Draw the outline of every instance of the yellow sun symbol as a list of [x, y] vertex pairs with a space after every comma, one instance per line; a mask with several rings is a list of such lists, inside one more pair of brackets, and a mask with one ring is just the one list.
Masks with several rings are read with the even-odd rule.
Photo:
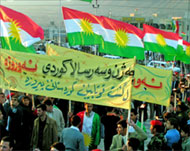
[[120, 29], [116, 31], [115, 36], [115, 40], [116, 44], [120, 47], [124, 47], [128, 44], [130, 39], [129, 38], [129, 37], [126, 32], [125, 30], [121, 29]]
[[186, 49], [186, 55], [190, 56], [190, 46], [187, 46]]
[[86, 34], [90, 34], [88, 35], [95, 33], [93, 31], [92, 24], [89, 19], [81, 19], [80, 22], [80, 26], [83, 32], [85, 32]]
[[21, 44], [20, 31], [21, 31], [20, 28], [21, 27], [18, 22], [15, 21], [17, 20], [11, 20], [9, 26], [9, 31], [11, 38], [12, 36], [14, 40], [15, 38], [16, 43], [18, 40]]
[[85, 146], [89, 146], [91, 142], [92, 141], [90, 136], [88, 134], [84, 133], [82, 133], [84, 138], [84, 142]]
[[166, 46], [166, 42], [164, 38], [161, 34], [158, 34], [156, 37], [156, 39], [157, 43], [161, 45], [162, 46]]

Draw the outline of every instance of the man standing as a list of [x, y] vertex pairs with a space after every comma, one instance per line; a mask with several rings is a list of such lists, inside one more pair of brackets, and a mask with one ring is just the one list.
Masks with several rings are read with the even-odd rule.
[[[126, 120], [120, 120], [117, 124], [117, 133], [119, 134], [114, 135], [112, 141], [112, 143], [110, 147], [110, 151], [116, 151], [121, 150], [125, 148], [126, 140], [127, 142], [126, 137], [127, 125]], [[143, 141], [147, 139], [147, 136], [145, 132], [140, 128], [131, 120], [132, 121], [127, 123], [135, 129], [135, 132], [133, 133], [129, 133], [128, 138], [128, 139], [131, 138], [135, 138], [139, 140], [139, 141]]]
[[166, 132], [165, 136], [167, 143], [167, 147], [168, 145], [171, 149], [172, 148], [172, 144], [177, 143], [178, 143], [178, 142], [180, 139], [180, 134], [178, 130], [177, 129], [178, 123], [177, 119], [173, 118], [169, 118], [166, 123], [167, 132]]
[[58, 136], [60, 139], [62, 131], [63, 130], [65, 126], [65, 122], [63, 116], [63, 115], [60, 109], [56, 108], [53, 107], [53, 105], [52, 101], [48, 99], [48, 100], [43, 101], [43, 102], [46, 106], [46, 110], [47, 110], [46, 114], [51, 118], [55, 120], [57, 124], [58, 128]]
[[23, 144], [23, 137], [22, 137], [24, 134], [22, 130], [23, 122], [23, 111], [20, 105], [19, 106], [18, 95], [17, 97], [14, 93], [14, 95], [12, 95], [10, 103], [10, 107], [8, 109], [8, 116], [6, 129], [11, 137], [16, 141], [15, 148], [15, 150], [22, 150]]
[[81, 125], [81, 121], [80, 117], [76, 116], [74, 116], [71, 118], [71, 122], [72, 126], [70, 128], [66, 128], [62, 131], [61, 142], [65, 145], [66, 151], [85, 151], [84, 140], [84, 138], [82, 134], [79, 129], [80, 123]]
[[101, 134], [100, 129], [101, 126], [100, 122], [100, 118], [98, 114], [92, 111], [93, 109], [93, 104], [91, 104], [85, 103], [84, 106], [85, 107], [85, 111], [80, 112], [77, 114], [81, 119], [81, 125], [80, 130], [84, 133], [88, 134], [91, 138], [91, 142], [89, 148], [90, 150], [95, 149], [96, 149], [100, 142], [101, 138]]
[[151, 126], [150, 128], [152, 135], [153, 133], [153, 136], [150, 141], [148, 145], [147, 144], [148, 150], [148, 151], [163, 150], [167, 149], [166, 148], [166, 141], [164, 137], [163, 128], [162, 122], [161, 122], [157, 120], [153, 120], [150, 122]]
[[55, 142], [58, 141], [57, 130], [57, 126], [56, 121], [52, 119], [46, 115], [46, 105], [44, 104], [39, 104], [37, 107], [37, 113], [38, 117], [34, 122], [34, 126], [31, 141], [31, 145], [33, 149], [48, 150], [49, 150], [51, 145]]

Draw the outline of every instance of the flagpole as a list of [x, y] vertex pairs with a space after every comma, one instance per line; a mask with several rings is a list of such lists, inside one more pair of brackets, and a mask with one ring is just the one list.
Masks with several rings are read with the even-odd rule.
[[[130, 95], [129, 105], [130, 109], [128, 111], [127, 126], [126, 139], [125, 145], [127, 145], [129, 132], [129, 125], [130, 121], [131, 107], [132, 95], [132, 91], [133, 85], [132, 87], [133, 83], [132, 81], [134, 80], [132, 80], [131, 81], [131, 88], [130, 92], [131, 90]], [[136, 61], [136, 57], [135, 55], [134, 60], [133, 69], [135, 70]], [[134, 78], [135, 73], [132, 77], [132, 79], [135, 79]]]
[[[97, 15], [97, 8], [101, 7], [100, 6], [98, 3], [98, 0], [96, 0], [96, 3], [91, 5], [93, 6], [91, 7], [95, 8], [95, 15]], [[96, 55], [97, 49], [97, 45], [95, 45], [95, 48], [94, 55]], [[98, 54], [99, 56], [99, 51]]]
[[61, 46], [61, 19], [62, 21], [61, 13], [62, 7], [61, 0], [59, 0], [59, 7], [58, 11], [59, 21], [59, 29], [58, 33], [59, 37], [58, 35], [59, 38], [58, 41], [58, 45]]

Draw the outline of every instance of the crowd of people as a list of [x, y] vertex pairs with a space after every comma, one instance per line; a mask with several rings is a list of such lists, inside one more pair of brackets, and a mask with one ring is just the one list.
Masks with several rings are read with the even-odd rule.
[[[150, 150], [148, 151], [163, 150], [176, 150], [188, 151], [190, 148], [190, 74], [184, 75], [182, 74], [174, 73], [172, 81], [172, 90], [170, 102], [170, 106], [167, 108], [159, 106], [161, 105], [148, 104], [142, 108], [140, 107], [143, 102], [133, 101], [133, 107], [130, 112], [130, 122], [127, 118], [127, 112], [126, 110], [109, 107], [99, 106], [87, 103], [76, 102], [72, 101], [72, 110], [68, 111], [68, 100], [65, 100], [50, 98], [43, 96], [35, 96], [28, 94], [13, 91], [8, 93], [0, 92], [0, 151], [17, 150], [27, 150], [44, 151], [48, 150], [55, 151], [61, 150], [72, 151], [85, 151], [89, 150], [96, 151], [102, 137], [104, 140], [104, 150], [117, 151]], [[151, 119], [150, 125], [150, 129], [152, 136], [146, 147], [144, 142], [148, 137], [147, 131], [141, 120], [141, 111], [144, 110], [144, 121], [146, 121], [149, 114]], [[147, 106], [150, 105], [150, 113], [147, 115]], [[155, 120], [154, 115], [158, 115]]]

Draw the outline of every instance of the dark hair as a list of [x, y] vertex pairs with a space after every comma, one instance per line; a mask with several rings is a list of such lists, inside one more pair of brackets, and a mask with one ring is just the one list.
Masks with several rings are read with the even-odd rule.
[[81, 120], [79, 116], [75, 115], [71, 118], [71, 124], [74, 126], [78, 126], [80, 124]]
[[138, 114], [136, 109], [131, 109], [131, 112], [135, 113], [133, 114], [136, 115]]
[[9, 136], [5, 136], [1, 139], [1, 141], [8, 142], [9, 142], [10, 149], [12, 147], [13, 149], [15, 144], [14, 143], [14, 139]]
[[140, 141], [136, 138], [129, 138], [128, 141], [128, 145], [132, 147], [134, 151], [135, 150], [138, 150], [140, 145]]
[[121, 120], [117, 122], [117, 126], [119, 123], [123, 128], [127, 128], [127, 125], [126, 120]]
[[49, 106], [53, 106], [53, 104], [51, 100], [47, 99], [48, 100], [44, 100], [43, 103], [44, 104]]
[[154, 124], [153, 129], [155, 128], [157, 133], [162, 133], [164, 131], [164, 127], [160, 125], [155, 125]]
[[23, 99], [28, 99], [31, 103], [31, 98], [27, 96], [25, 96], [21, 99], [25, 100]]
[[0, 92], [0, 95], [3, 95], [5, 98], [5, 94], [2, 92]]
[[175, 127], [173, 128], [177, 128], [178, 126], [178, 120], [175, 118], [172, 117], [167, 120], [171, 122], [169, 123]]
[[181, 130], [185, 132], [187, 135], [187, 132], [189, 136], [190, 132], [190, 127], [188, 125], [184, 125], [186, 126], [181, 127]]
[[106, 110], [107, 108], [107, 112], [109, 112], [113, 111], [113, 107], [107, 107]]
[[172, 146], [172, 150], [177, 151], [183, 150], [182, 149], [181, 142], [180, 141], [177, 143], [173, 143]]
[[36, 109], [37, 107], [37, 109], [40, 108], [44, 111], [46, 111], [46, 105], [44, 104], [41, 104], [37, 105]]
[[63, 143], [59, 142], [56, 142], [52, 144], [50, 148], [55, 148], [59, 151], [65, 151], [65, 147]]

